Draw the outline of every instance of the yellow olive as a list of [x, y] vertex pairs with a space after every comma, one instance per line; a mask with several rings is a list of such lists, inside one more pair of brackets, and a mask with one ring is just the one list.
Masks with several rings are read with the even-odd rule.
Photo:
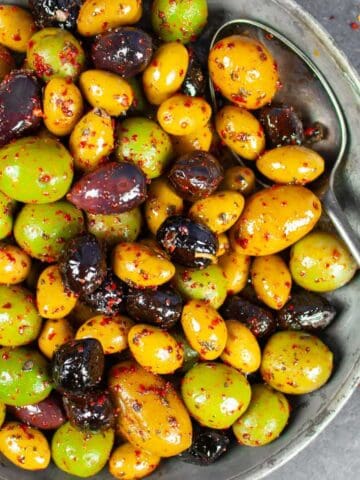
[[160, 456], [154, 454], [142, 449], [136, 447], [130, 443], [126, 442], [116, 448], [112, 454], [109, 461], [109, 470], [111, 475], [120, 480], [133, 480], [140, 479], [152, 473], [156, 469], [159, 464], [161, 459]]
[[46, 318], [51, 318], [58, 319], [67, 316], [75, 306], [77, 298], [74, 294], [65, 289], [60, 273], [59, 269], [57, 265], [51, 265], [42, 272], [38, 280], [37, 287], [37, 294], [36, 299], [38, 308], [40, 315]]
[[62, 345], [74, 338], [74, 332], [72, 327], [70, 323], [67, 319], [63, 318], [57, 319], [48, 319], [44, 324], [41, 332], [38, 338], [38, 345], [40, 350], [47, 358], [51, 359], [56, 350]]
[[0, 44], [14, 51], [24, 53], [27, 49], [28, 42], [36, 30], [34, 20], [28, 11], [15, 5], [0, 5]]
[[199, 353], [200, 357], [204, 360], [213, 360], [219, 357], [224, 350], [227, 338], [227, 331], [224, 320], [215, 309], [205, 301], [201, 300], [191, 300], [184, 306], [181, 318], [181, 322], [186, 338], [193, 349]]
[[50, 450], [48, 442], [45, 436], [39, 430], [18, 422], [9, 422], [4, 425], [0, 431], [0, 452], [10, 461], [19, 468], [31, 471], [42, 470], [48, 467], [50, 460]]
[[77, 332], [75, 337], [76, 339], [91, 338], [96, 338], [101, 344], [105, 355], [106, 354], [111, 354], [120, 352], [124, 350], [128, 347], [128, 335], [133, 323], [128, 317], [122, 316], [116, 316], [108, 317], [104, 315], [99, 315], [91, 318], [81, 325]]
[[242, 254], [238, 251], [230, 250], [220, 257], [218, 264], [221, 269], [226, 280], [227, 286], [227, 295], [233, 295], [239, 293], [246, 285], [248, 280], [250, 267], [250, 256]]
[[247, 36], [239, 35], [233, 35], [222, 39], [215, 44], [210, 52], [208, 62], [209, 73], [216, 88], [228, 99], [232, 102], [247, 109], [257, 109], [265, 105], [271, 101], [277, 91], [278, 83], [278, 76], [277, 67], [270, 53], [262, 43], [255, 39]]
[[7, 48], [0, 44], [0, 82], [3, 80], [6, 75], [10, 73], [11, 70], [15, 68], [15, 63], [14, 59], [11, 54], [8, 50]]
[[151, 183], [148, 190], [148, 197], [145, 203], [145, 209], [144, 213], [149, 230], [155, 235], [160, 226], [165, 220], [167, 218], [172, 215], [181, 214], [183, 210], [183, 200], [175, 191], [169, 183], [166, 178], [162, 177], [154, 180]]
[[215, 193], [207, 198], [201, 199], [195, 202], [190, 209], [189, 213], [191, 218], [204, 224], [212, 231], [217, 234], [223, 233], [233, 226], [240, 216], [245, 204], [243, 196], [239, 193], [234, 191], [221, 191]]
[[277, 310], [281, 309], [285, 304], [289, 298], [292, 284], [291, 274], [284, 260], [278, 255], [269, 255], [255, 258], [251, 268], [251, 276], [252, 284], [257, 295], [260, 300], [271, 308]]
[[85, 0], [80, 10], [77, 21], [77, 26], [79, 33], [83, 36], [92, 36], [106, 31], [110, 29], [119, 27], [123, 25], [129, 25], [138, 22], [142, 14], [142, 4], [141, 0]]
[[143, 86], [145, 94], [149, 102], [155, 105], [159, 105], [178, 91], [185, 77], [188, 68], [189, 60], [188, 50], [181, 43], [175, 42], [169, 42], [160, 46], [155, 53], [150, 63], [143, 73]]
[[256, 160], [265, 148], [265, 134], [259, 122], [253, 114], [242, 108], [233, 105], [229, 105], [222, 108], [216, 115], [216, 130], [221, 139], [227, 146], [247, 160]]
[[30, 272], [31, 266], [31, 258], [20, 248], [11, 244], [0, 243], [0, 284], [17, 284], [22, 282], [26, 279]]
[[314, 180], [323, 173], [325, 166], [324, 159], [316, 152], [306, 147], [293, 145], [289, 145], [273, 149], [266, 152], [257, 160], [256, 165], [259, 171], [265, 176], [275, 183], [284, 184], [291, 183], [304, 185]]
[[203, 127], [198, 129], [194, 132], [190, 134], [186, 135], [176, 136], [172, 136], [172, 141], [175, 152], [178, 156], [200, 150], [205, 151], [209, 151], [212, 142], [213, 136], [212, 125], [208, 124]]
[[224, 178], [220, 186], [221, 189], [226, 190], [230, 190], [237, 191], [246, 196], [252, 193], [255, 189], [255, 175], [253, 170], [243, 166], [235, 166], [229, 168], [225, 170], [224, 174]]
[[218, 240], [218, 249], [216, 253], [216, 257], [220, 257], [226, 253], [230, 248], [230, 245], [229, 240], [226, 234], [224, 233], [222, 233], [217, 236]]
[[101, 70], [88, 70], [81, 74], [79, 82], [82, 92], [88, 102], [94, 107], [103, 108], [110, 116], [118, 116], [127, 111], [133, 102], [133, 92], [131, 87], [128, 82], [120, 77], [120, 76], [113, 73]]
[[113, 269], [115, 274], [123, 281], [131, 285], [134, 285], [140, 288], [160, 286], [170, 280], [175, 275], [175, 267], [165, 256], [145, 245], [138, 243], [133, 243], [125, 242], [117, 245], [113, 252]]
[[261, 359], [261, 351], [257, 340], [253, 333], [242, 323], [236, 320], [228, 320], [225, 322], [227, 330], [227, 340], [224, 351], [221, 356], [221, 360], [225, 363], [239, 370], [245, 374], [249, 374], [255, 372], [260, 367]]
[[181, 94], [176, 94], [163, 102], [158, 109], [157, 116], [158, 121], [164, 130], [169, 134], [179, 136], [191, 134], [207, 125], [211, 115], [211, 107], [203, 98], [197, 97], [191, 97]]
[[261, 256], [276, 253], [293, 244], [313, 229], [321, 214], [321, 204], [319, 199], [309, 190], [301, 186], [290, 185], [286, 186], [277, 186], [261, 190], [250, 197], [238, 221], [230, 231], [230, 240], [232, 248], [246, 255]]
[[172, 335], [158, 327], [145, 324], [137, 324], [130, 329], [128, 337], [129, 348], [136, 361], [147, 370], [156, 374], [170, 374], [182, 366], [184, 359], [184, 353], [183, 348]]
[[89, 171], [95, 169], [105, 161], [114, 148], [114, 129], [111, 117], [103, 110], [98, 108], [94, 108], [80, 119], [73, 130], [70, 137], [69, 144], [71, 153], [74, 159], [75, 166], [82, 170]]
[[64, 136], [70, 134], [76, 124], [82, 115], [83, 107], [83, 102], [81, 93], [77, 86], [63, 78], [52, 78], [47, 84], [44, 91], [43, 105], [44, 115], [44, 121], [45, 125], [50, 132], [57, 136]]

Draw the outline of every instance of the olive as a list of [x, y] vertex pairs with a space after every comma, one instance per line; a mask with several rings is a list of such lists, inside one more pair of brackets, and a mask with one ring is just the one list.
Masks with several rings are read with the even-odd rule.
[[84, 0], [29, 0], [29, 7], [36, 24], [39, 28], [50, 27], [59, 27], [71, 30], [76, 29], [76, 22], [80, 7]]
[[292, 106], [282, 105], [272, 105], [268, 106], [264, 106], [259, 112], [259, 120], [263, 127], [268, 144], [271, 147], [277, 147], [283, 145], [301, 145], [304, 140], [304, 133], [302, 121], [294, 110]]
[[195, 201], [210, 195], [217, 189], [223, 178], [223, 170], [217, 159], [206, 151], [195, 151], [179, 157], [172, 167], [169, 174], [169, 179], [177, 192], [180, 195], [185, 199], [191, 201]]
[[205, 91], [206, 85], [206, 78], [202, 69], [201, 64], [193, 50], [189, 50], [189, 64], [188, 69], [181, 88], [181, 92], [187, 95], [192, 97], [199, 96], [203, 96]]
[[170, 329], [177, 323], [181, 316], [183, 303], [180, 294], [170, 286], [161, 286], [156, 289], [130, 289], [126, 298], [126, 308], [127, 312], [132, 318], [138, 322], [142, 322], [154, 325], [164, 329]]
[[0, 147], [14, 139], [34, 129], [40, 125], [42, 112], [40, 84], [34, 74], [28, 71], [13, 71], [4, 79], [0, 86]]
[[89, 430], [93, 431], [106, 429], [114, 426], [115, 419], [114, 416], [114, 409], [108, 393], [101, 391], [92, 391], [80, 396], [66, 395], [63, 396], [63, 402], [66, 413], [69, 420], [72, 425], [82, 430]]
[[202, 268], [208, 266], [215, 259], [218, 246], [218, 241], [216, 235], [206, 226], [194, 221], [180, 215], [175, 215], [167, 218], [163, 223], [157, 233], [157, 240], [170, 255], [173, 261], [187, 267], [194, 267]]
[[188, 371], [198, 362], [200, 357], [199, 353], [192, 348], [186, 338], [183, 332], [175, 331], [176, 332], [171, 332], [173, 336], [178, 343], [183, 349], [183, 363], [181, 367], [178, 371], [182, 373], [186, 373]]
[[296, 330], [315, 331], [324, 329], [332, 322], [335, 317], [337, 312], [335, 307], [330, 302], [320, 295], [310, 292], [304, 291], [300, 291], [293, 294], [291, 298], [278, 313], [277, 318], [278, 325], [281, 329], [290, 330]]
[[144, 70], [150, 61], [152, 56], [152, 40], [150, 36], [139, 28], [129, 27], [122, 27], [97, 36], [92, 46], [92, 59], [96, 69], [110, 71], [126, 78], [132, 77], [138, 74]]
[[42, 401], [38, 403], [19, 407], [8, 407], [10, 412], [20, 421], [33, 427], [45, 430], [51, 430], [59, 428], [67, 420], [63, 412], [60, 399], [53, 393]]
[[92, 172], [84, 176], [77, 182], [73, 186], [70, 192], [67, 196], [69, 200], [79, 208], [84, 210], [88, 213], [95, 214], [117, 214], [129, 211], [141, 204], [145, 200], [146, 194], [146, 180], [145, 176], [139, 168], [132, 163], [124, 162], [110, 162], [98, 168]]
[[54, 354], [52, 365], [52, 375], [54, 384], [59, 391], [66, 393], [78, 395], [91, 390], [99, 384], [102, 378], [104, 367], [104, 353], [100, 342], [93, 338], [86, 338], [88, 339], [72, 340], [62, 345]]
[[117, 277], [113, 274], [111, 269], [108, 269], [105, 279], [95, 291], [82, 295], [81, 299], [84, 303], [98, 312], [108, 316], [117, 315], [118, 313], [123, 311], [123, 307], [125, 292], [125, 284]]
[[269, 309], [259, 306], [239, 296], [235, 295], [227, 298], [221, 309], [221, 313], [225, 320], [235, 319], [245, 324], [255, 336], [260, 338], [267, 336], [275, 330], [276, 326], [276, 321], [272, 313]]
[[98, 239], [93, 234], [85, 233], [72, 238], [65, 246], [59, 261], [59, 267], [62, 278], [65, 285], [69, 290], [77, 294], [90, 294], [100, 287], [106, 276], [106, 261], [104, 248]]
[[207, 466], [217, 461], [221, 456], [227, 452], [230, 442], [229, 434], [224, 431], [207, 428], [198, 426], [193, 429], [193, 439], [191, 447], [183, 452], [179, 455], [180, 459], [184, 462], [202, 466]]

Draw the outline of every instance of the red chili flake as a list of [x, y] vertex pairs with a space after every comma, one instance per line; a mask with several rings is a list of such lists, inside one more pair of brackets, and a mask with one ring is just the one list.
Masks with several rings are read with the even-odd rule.
[[241, 248], [245, 249], [247, 247], [249, 240], [245, 238], [240, 238], [236, 240], [237, 242], [241, 247]]
[[19, 33], [17, 33], [12, 36], [12, 37], [14, 41], [21, 41], [22, 38], [21, 37]]
[[214, 50], [220, 49], [223, 48], [224, 45], [223, 42], [219, 42], [214, 46]]
[[234, 102], [241, 103], [246, 103], [246, 98], [245, 100], [244, 96], [237, 94], [231, 94], [231, 98]]
[[72, 44], [69, 44], [59, 53], [59, 57], [62, 64], [70, 63], [71, 65], [75, 66], [79, 66], [79, 64], [77, 58], [79, 51], [76, 46]]
[[6, 309], [10, 309], [12, 306], [13, 305], [9, 302], [8, 302], [4, 304], [3, 303], [2, 308]]
[[33, 54], [34, 58], [34, 66], [36, 71], [38, 75], [43, 76], [43, 75], [48, 76], [50, 76], [53, 72], [52, 67], [44, 61], [43, 57], [40, 55], [36, 53]]
[[356, 22], [352, 22], [349, 24], [352, 30], [356, 30], [360, 29], [360, 24]]
[[103, 317], [100, 323], [101, 326], [105, 326], [111, 323], [111, 321], [112, 321], [110, 317]]
[[51, 332], [48, 336], [48, 340], [50, 341], [56, 336], [56, 332]]
[[182, 68], [179, 72], [179, 76], [183, 76], [184, 75], [184, 71]]
[[340, 253], [337, 249], [334, 249], [332, 253], [332, 257], [335, 259], [336, 259], [340, 258], [341, 254]]
[[41, 174], [39, 178], [39, 181], [43, 183], [49, 183], [51, 179], [51, 176], [47, 174]]
[[29, 440], [31, 440], [35, 438], [33, 434], [30, 432], [29, 431], [29, 427], [27, 425], [20, 423], [19, 426], [23, 431], [26, 435]]
[[2, 359], [6, 361], [7, 360], [9, 359], [9, 354], [6, 352], [5, 351], [2, 355]]
[[314, 135], [316, 131], [316, 128], [314, 127], [309, 127], [305, 129], [304, 132], [305, 137], [310, 137]]

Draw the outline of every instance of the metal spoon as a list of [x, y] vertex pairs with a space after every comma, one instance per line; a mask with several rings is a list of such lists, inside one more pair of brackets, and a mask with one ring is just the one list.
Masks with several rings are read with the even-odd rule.
[[[287, 38], [272, 28], [261, 22], [241, 18], [224, 23], [215, 33], [211, 42], [210, 49], [219, 40], [229, 35], [236, 34], [245, 34], [259, 39], [272, 52], [278, 63], [279, 72], [283, 87], [276, 96], [276, 100], [292, 105], [311, 120], [320, 120], [328, 129], [328, 137], [314, 147], [327, 161], [326, 173], [314, 184], [316, 192], [321, 199], [325, 210], [339, 234], [349, 249], [358, 265], [360, 266], [360, 240], [349, 223], [334, 193], [334, 184], [336, 173], [344, 157], [348, 141], [347, 127], [342, 110], [334, 93], [326, 79], [310, 58], [298, 47]], [[218, 106], [216, 93], [210, 78], [210, 92], [215, 112]], [[267, 187], [271, 185], [257, 175], [257, 183], [262, 187]], [[240, 164], [244, 164], [243, 160], [234, 152], [232, 153]]]

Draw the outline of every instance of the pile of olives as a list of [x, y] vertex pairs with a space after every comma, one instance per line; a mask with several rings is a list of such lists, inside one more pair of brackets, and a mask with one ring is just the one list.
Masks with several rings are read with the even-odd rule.
[[[129, 480], [150, 474], [169, 456], [198, 465], [210, 465], [232, 448], [260, 447], [274, 441], [286, 427], [290, 416], [291, 395], [307, 394], [324, 386], [333, 372], [333, 354], [319, 336], [338, 314], [335, 307], [320, 294], [342, 287], [354, 277], [357, 267], [342, 241], [334, 234], [318, 229], [322, 203], [310, 187], [324, 173], [325, 160], [311, 148], [299, 111], [275, 101], [280, 76], [271, 52], [255, 38], [232, 34], [213, 45], [206, 59], [199, 44], [208, 16], [207, 0], [154, 0], [144, 14], [141, 0], [29, 0], [29, 10], [0, 3], [0, 452], [12, 463], [25, 470], [46, 469], [51, 458], [60, 470], [83, 478], [98, 474], [106, 464], [114, 478]], [[223, 105], [216, 114], [212, 110], [206, 86], [210, 76]], [[274, 186], [260, 190], [255, 181], [255, 168]], [[241, 156], [249, 167], [235, 165], [228, 149]]]

